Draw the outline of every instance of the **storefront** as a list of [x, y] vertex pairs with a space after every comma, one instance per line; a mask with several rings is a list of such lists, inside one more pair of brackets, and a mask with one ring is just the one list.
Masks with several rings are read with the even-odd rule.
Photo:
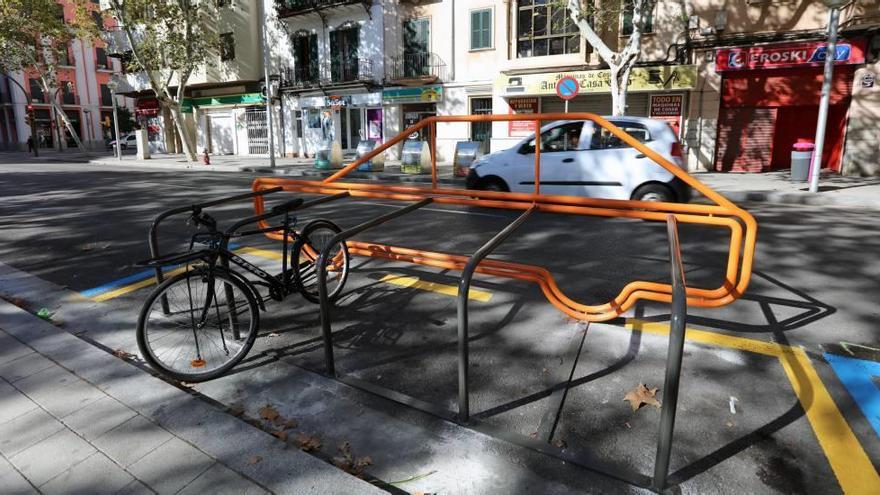
[[287, 100], [293, 108], [291, 124], [285, 127], [293, 130], [293, 153], [306, 156], [314, 156], [317, 150], [328, 142], [338, 142], [344, 153], [354, 153], [361, 140], [373, 140], [381, 143], [386, 136], [383, 129], [384, 117], [380, 92], [371, 93], [337, 94], [326, 96], [307, 96], [291, 97]]
[[[437, 104], [443, 101], [444, 90], [442, 86], [436, 85], [395, 88], [385, 89], [382, 93], [382, 100], [384, 107], [399, 111], [402, 116], [402, 120], [399, 132], [425, 118], [437, 115]], [[428, 141], [428, 128], [424, 128], [418, 132], [411, 134], [408, 139]]]
[[261, 93], [240, 93], [234, 94], [185, 98], [180, 110], [184, 115], [194, 113], [197, 129], [197, 148], [201, 150], [206, 149], [213, 155], [261, 155], [268, 154], [268, 128], [266, 115], [265, 100]]
[[[564, 76], [570, 76], [579, 81], [579, 96], [569, 101], [568, 112], [586, 112], [609, 116], [612, 112], [612, 101], [610, 83], [610, 74], [608, 70], [593, 70], [519, 75], [500, 75], [495, 82], [495, 96], [502, 98], [508, 114], [559, 113], [565, 112], [565, 102], [556, 96], [556, 82]], [[626, 99], [626, 115], [650, 117], [666, 120], [680, 133], [688, 92], [694, 88], [697, 75], [696, 66], [659, 66], [655, 67], [641, 67], [633, 69]], [[534, 122], [508, 122], [506, 135], [493, 136], [492, 150], [505, 148], [534, 131]]]
[[167, 149], [164, 138], [165, 134], [164, 124], [158, 99], [149, 97], [137, 99], [135, 106], [135, 117], [136, 123], [139, 128], [147, 130], [148, 138], [151, 153], [164, 153]]
[[[723, 49], [716, 51], [716, 71], [722, 75], [721, 101], [717, 133], [714, 166], [718, 171], [756, 172], [790, 168], [790, 154], [793, 144], [799, 140], [813, 140], [815, 135], [826, 50], [825, 43], [801, 42]], [[839, 172], [844, 146], [847, 115], [851, 97], [855, 66], [864, 63], [864, 40], [843, 40], [838, 44], [835, 56], [835, 63], [822, 164]]]

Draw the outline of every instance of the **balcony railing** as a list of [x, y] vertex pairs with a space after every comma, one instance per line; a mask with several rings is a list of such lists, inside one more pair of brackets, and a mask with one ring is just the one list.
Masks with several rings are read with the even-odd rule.
[[293, 88], [305, 88], [319, 86], [321, 83], [317, 63], [313, 64], [284, 69], [282, 76], [282, 87]]
[[331, 83], [336, 84], [351, 82], [361, 81], [365, 82], [374, 80], [373, 67], [373, 63], [372, 59], [362, 60], [355, 58], [351, 59], [341, 59], [333, 60], [331, 64]]
[[275, 0], [275, 4], [278, 14], [281, 18], [294, 16], [345, 5], [353, 4], [358, 5], [364, 5], [367, 9], [372, 2], [369, 0]]
[[401, 84], [427, 84], [445, 80], [446, 76], [446, 65], [436, 54], [429, 52], [409, 52], [391, 59], [388, 76], [391, 81]]

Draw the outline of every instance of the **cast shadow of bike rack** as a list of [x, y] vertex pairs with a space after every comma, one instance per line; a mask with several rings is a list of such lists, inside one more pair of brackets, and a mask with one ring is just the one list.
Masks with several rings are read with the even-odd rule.
[[[686, 290], [677, 223], [674, 216], [668, 215], [667, 223], [672, 285], [671, 323], [664, 388], [666, 405], [662, 408], [653, 478], [615, 465], [599, 459], [577, 456], [538, 440], [498, 430], [479, 423], [479, 418], [470, 415], [470, 376], [468, 298], [471, 281], [479, 264], [521, 226], [537, 208], [533, 207], [526, 210], [477, 250], [469, 259], [462, 272], [457, 293], [458, 359], [458, 409], [454, 411], [337, 371], [335, 363], [332, 323], [332, 305], [328, 296], [326, 269], [335, 246], [361, 233], [430, 204], [433, 199], [425, 198], [339, 233], [330, 240], [315, 262], [320, 306], [320, 318], [324, 356], [324, 372], [329, 376], [355, 387], [441, 418], [459, 423], [525, 447], [575, 464], [627, 483], [659, 491], [666, 489], [673, 437], [687, 314]], [[555, 400], [563, 401], [565, 390], [555, 392]], [[558, 415], [551, 423], [558, 421]]]

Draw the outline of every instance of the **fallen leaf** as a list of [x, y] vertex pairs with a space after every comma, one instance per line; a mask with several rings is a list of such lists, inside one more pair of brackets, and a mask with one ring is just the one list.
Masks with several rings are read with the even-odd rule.
[[137, 357], [133, 354], [126, 351], [122, 349], [116, 349], [113, 351], [113, 355], [119, 358], [124, 359], [131, 360]]
[[268, 421], [274, 420], [280, 416], [280, 413], [270, 405], [267, 405], [259, 410], [260, 417]]
[[322, 444], [320, 439], [316, 436], [311, 436], [304, 433], [300, 433], [296, 440], [301, 450], [308, 452], [313, 451], [320, 449]]
[[262, 461], [262, 456], [258, 455], [254, 455], [256, 456], [251, 457], [248, 462], [250, 465], [254, 465]]
[[736, 423], [730, 422], [732, 421], [727, 421], [726, 424], [727, 427], [730, 428], [736, 425], [734, 424]]
[[626, 428], [630, 429], [632, 428], [629, 422], [625, 422], [624, 424], [626, 427]]
[[288, 419], [283, 422], [282, 426], [284, 430], [295, 428], [298, 426], [298, 422], [292, 419]]
[[279, 430], [272, 432], [272, 435], [282, 441], [287, 441], [287, 432], [286, 432], [282, 430]]
[[268, 334], [268, 337], [278, 337], [281, 335], [276, 332], [272, 332]]
[[567, 445], [565, 441], [560, 439], [557, 439], [554, 443], [554, 445], [558, 448], [562, 449], [566, 449], [567, 447]]
[[644, 404], [651, 405], [659, 409], [661, 404], [655, 397], [658, 388], [649, 389], [645, 384], [640, 384], [626, 394], [623, 400], [629, 401], [633, 411], [637, 410]]

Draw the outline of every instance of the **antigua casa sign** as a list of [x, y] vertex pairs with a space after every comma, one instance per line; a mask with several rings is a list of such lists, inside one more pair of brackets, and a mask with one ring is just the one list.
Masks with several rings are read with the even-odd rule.
[[[562, 78], [572, 77], [579, 83], [579, 94], [592, 94], [611, 93], [610, 70], [583, 71], [514, 75], [502, 75], [495, 79], [495, 90], [502, 96], [520, 96], [555, 95], [557, 85]], [[697, 66], [672, 66], [640, 67], [632, 69], [628, 91], [656, 91], [694, 89], [697, 77]]]

